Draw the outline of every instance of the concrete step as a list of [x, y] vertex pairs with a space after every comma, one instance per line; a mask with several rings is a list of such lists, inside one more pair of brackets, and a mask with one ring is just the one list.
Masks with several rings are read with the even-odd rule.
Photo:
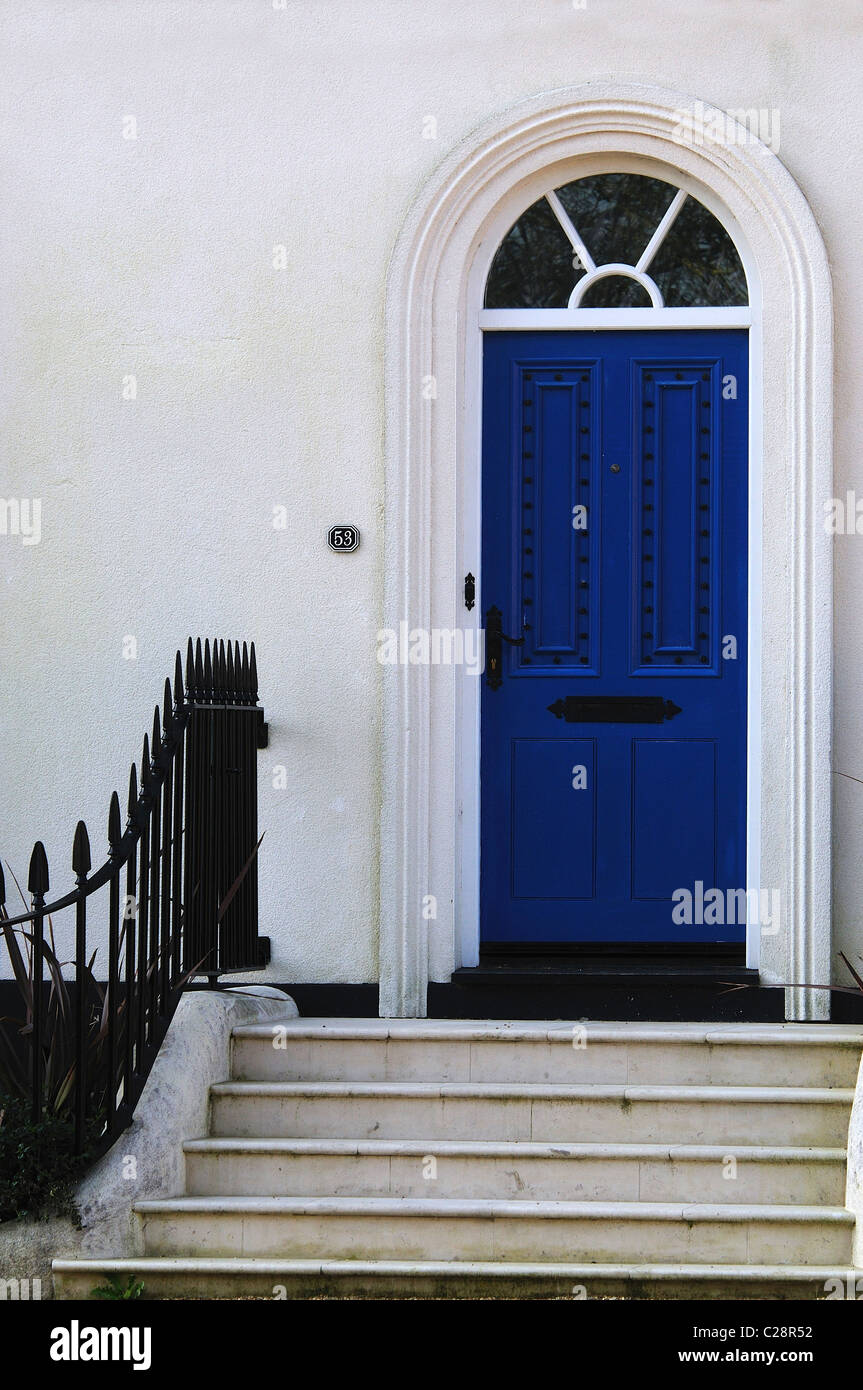
[[145, 1254], [174, 1257], [187, 1255], [367, 1259], [638, 1262], [648, 1249], [657, 1263], [714, 1264], [850, 1264], [853, 1217], [843, 1209], [829, 1207], [660, 1203], [394, 1199], [386, 1198], [182, 1197], [137, 1203]]
[[212, 1135], [226, 1137], [346, 1138], [435, 1139], [633, 1143], [846, 1147], [853, 1090], [844, 1088], [552, 1085], [319, 1082], [228, 1082], [211, 1087]]
[[815, 1300], [859, 1295], [863, 1290], [861, 1271], [845, 1266], [647, 1264], [402, 1260], [354, 1260], [184, 1257], [53, 1261], [55, 1293], [61, 1299], [87, 1299], [92, 1289], [113, 1275], [125, 1283], [131, 1274], [144, 1283], [144, 1298], [220, 1298], [301, 1299], [316, 1298], [565, 1299], [600, 1298], [710, 1300]]
[[600, 1084], [762, 1085], [767, 1078], [776, 1086], [854, 1087], [863, 1046], [863, 1029], [849, 1026], [785, 1024], [669, 1024], [381, 1020], [297, 1019], [278, 1025], [248, 1025], [234, 1033], [233, 1079], [241, 1080], [396, 1081]]
[[788, 1204], [841, 1206], [845, 1198], [845, 1150], [840, 1149], [631, 1144], [435, 1141], [433, 1154], [424, 1140], [273, 1139], [208, 1138], [185, 1143], [187, 1194], [205, 1196], [309, 1196], [605, 1200], [626, 1201]]

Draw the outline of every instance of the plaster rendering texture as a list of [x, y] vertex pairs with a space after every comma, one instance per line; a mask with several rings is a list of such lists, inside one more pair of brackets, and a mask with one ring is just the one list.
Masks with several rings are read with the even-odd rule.
[[[0, 752], [2, 857], [22, 872], [35, 837], [45, 840], [55, 886], [66, 883], [71, 827], [85, 817], [95, 846], [108, 793], [122, 786], [177, 646], [199, 630], [256, 640], [271, 746], [261, 757], [260, 931], [273, 939], [272, 980], [368, 981], [378, 976], [382, 689], [375, 637], [384, 620], [384, 285], [399, 230], [420, 191], [459, 143], [527, 98], [598, 81], [680, 88], [720, 107], [781, 111], [781, 159], [804, 194], [826, 243], [836, 290], [836, 496], [855, 486], [863, 423], [856, 337], [863, 309], [857, 250], [859, 218], [848, 175], [863, 162], [863, 113], [856, 97], [862, 18], [852, 0], [815, 14], [809, 4], [705, 3], [687, 12], [671, 1], [590, 0], [583, 10], [564, 0], [474, 0], [469, 8], [394, 0], [294, 0], [285, 8], [220, 0], [209, 4], [9, 0], [0, 26], [17, 59], [7, 74], [1, 124], [5, 307], [0, 380], [2, 496], [42, 498], [42, 541], [0, 537], [4, 593], [0, 700], [8, 715]], [[859, 776], [861, 662], [857, 632], [863, 548], [853, 535], [836, 540], [834, 768]], [[836, 777], [834, 945], [860, 952], [862, 789]], [[360, 526], [364, 543], [354, 556], [334, 557], [325, 544], [328, 527], [347, 518]], [[445, 976], [453, 945], [443, 942], [431, 973]], [[273, 526], [276, 507], [286, 508], [284, 529]]]

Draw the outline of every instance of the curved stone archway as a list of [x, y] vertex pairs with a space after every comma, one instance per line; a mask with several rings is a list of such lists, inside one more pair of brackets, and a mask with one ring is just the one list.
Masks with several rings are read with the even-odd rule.
[[[663, 89], [595, 84], [525, 101], [470, 135], [444, 162], [409, 213], [394, 251], [388, 279], [386, 345], [386, 626], [449, 630], [465, 624], [460, 589], [463, 564], [476, 572], [462, 518], [478, 510], [478, 310], [486, 273], [498, 242], [520, 211], [549, 186], [599, 169], [643, 170], [690, 188], [727, 225], [744, 260], [753, 302], [753, 401], [751, 448], [761, 475], [750, 553], [759, 642], [752, 650], [749, 819], [757, 828], [750, 855], [749, 883], [780, 891], [780, 929], [749, 945], [766, 981], [796, 983], [786, 994], [789, 1018], [827, 1017], [828, 995], [801, 986], [830, 981], [831, 546], [821, 521], [823, 500], [832, 494], [832, 317], [829, 269], [821, 236], [804, 196], [774, 152], [725, 115], [699, 103], [703, 128], [725, 130], [724, 143], [697, 143], [681, 114], [696, 109], [695, 99]], [[476, 777], [465, 766], [465, 750], [476, 745], [478, 712], [457, 667], [406, 665], [387, 669], [384, 685], [380, 956], [381, 1012], [384, 1016], [424, 1016], [427, 979], [447, 979], [454, 964], [472, 963], [470, 922], [475, 911], [471, 840], [460, 853], [463, 826], [475, 819]]]

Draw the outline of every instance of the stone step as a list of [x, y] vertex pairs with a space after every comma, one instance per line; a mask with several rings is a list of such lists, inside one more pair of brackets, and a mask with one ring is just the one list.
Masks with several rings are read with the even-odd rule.
[[432, 1143], [436, 1139], [586, 1142], [845, 1147], [854, 1090], [842, 1088], [552, 1085], [322, 1082], [227, 1082], [211, 1087], [212, 1135], [221, 1137], [352, 1138], [418, 1139]]
[[656, 1263], [729, 1264], [850, 1264], [853, 1215], [844, 1209], [827, 1207], [626, 1202], [564, 1202], [389, 1198], [181, 1197], [136, 1203], [145, 1254], [176, 1257], [190, 1255], [362, 1259], [637, 1262], [648, 1249]]
[[276, 1025], [248, 1025], [234, 1031], [233, 1074], [236, 1080], [402, 1081], [602, 1084], [761, 1085], [767, 1077], [773, 1085], [854, 1087], [863, 1047], [863, 1029], [838, 1025], [764, 1024], [670, 1024], [381, 1020], [297, 1019]]
[[677, 1300], [812, 1300], [863, 1295], [863, 1272], [844, 1265], [696, 1264], [459, 1261], [409, 1260], [353, 1260], [184, 1257], [53, 1261], [55, 1293], [61, 1299], [88, 1299], [92, 1289], [113, 1275], [125, 1284], [131, 1275], [144, 1283], [144, 1298], [218, 1298], [302, 1299], [315, 1298], [551, 1299], [615, 1298]]
[[187, 1195], [214, 1196], [328, 1196], [440, 1198], [495, 1198], [783, 1204], [842, 1206], [845, 1188], [845, 1151], [840, 1149], [628, 1144], [437, 1141], [431, 1154], [427, 1142], [417, 1140], [271, 1139], [209, 1138], [185, 1143]]

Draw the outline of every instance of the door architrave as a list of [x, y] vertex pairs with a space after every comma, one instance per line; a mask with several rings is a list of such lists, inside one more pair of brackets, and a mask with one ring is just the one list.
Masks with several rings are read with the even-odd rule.
[[[481, 291], [496, 247], [520, 211], [548, 189], [598, 170], [648, 172], [691, 191], [721, 219], [741, 253], [750, 288], [751, 476], [750, 575], [757, 612], [750, 612], [750, 755], [748, 884], [780, 890], [781, 929], [749, 942], [749, 957], [767, 981], [797, 981], [785, 994], [789, 1018], [825, 1018], [829, 999], [802, 982], [830, 980], [830, 805], [832, 552], [822, 521], [822, 502], [832, 491], [832, 312], [828, 262], [818, 228], [803, 195], [775, 154], [744, 129], [721, 145], [681, 139], [681, 111], [693, 110], [694, 99], [664, 89], [597, 84], [526, 101], [464, 141], [442, 165], [410, 213], [395, 248], [388, 280], [386, 348], [386, 625], [450, 629], [477, 622], [483, 600], [467, 615], [460, 596], [463, 573], [478, 573], [481, 346]], [[454, 667], [395, 666], [385, 674], [381, 836], [380, 1011], [383, 1016], [425, 1016], [427, 979], [447, 980], [455, 964], [475, 964], [478, 942], [478, 702], [475, 678]], [[705, 124], [714, 116], [733, 132], [730, 118], [703, 105]]]

